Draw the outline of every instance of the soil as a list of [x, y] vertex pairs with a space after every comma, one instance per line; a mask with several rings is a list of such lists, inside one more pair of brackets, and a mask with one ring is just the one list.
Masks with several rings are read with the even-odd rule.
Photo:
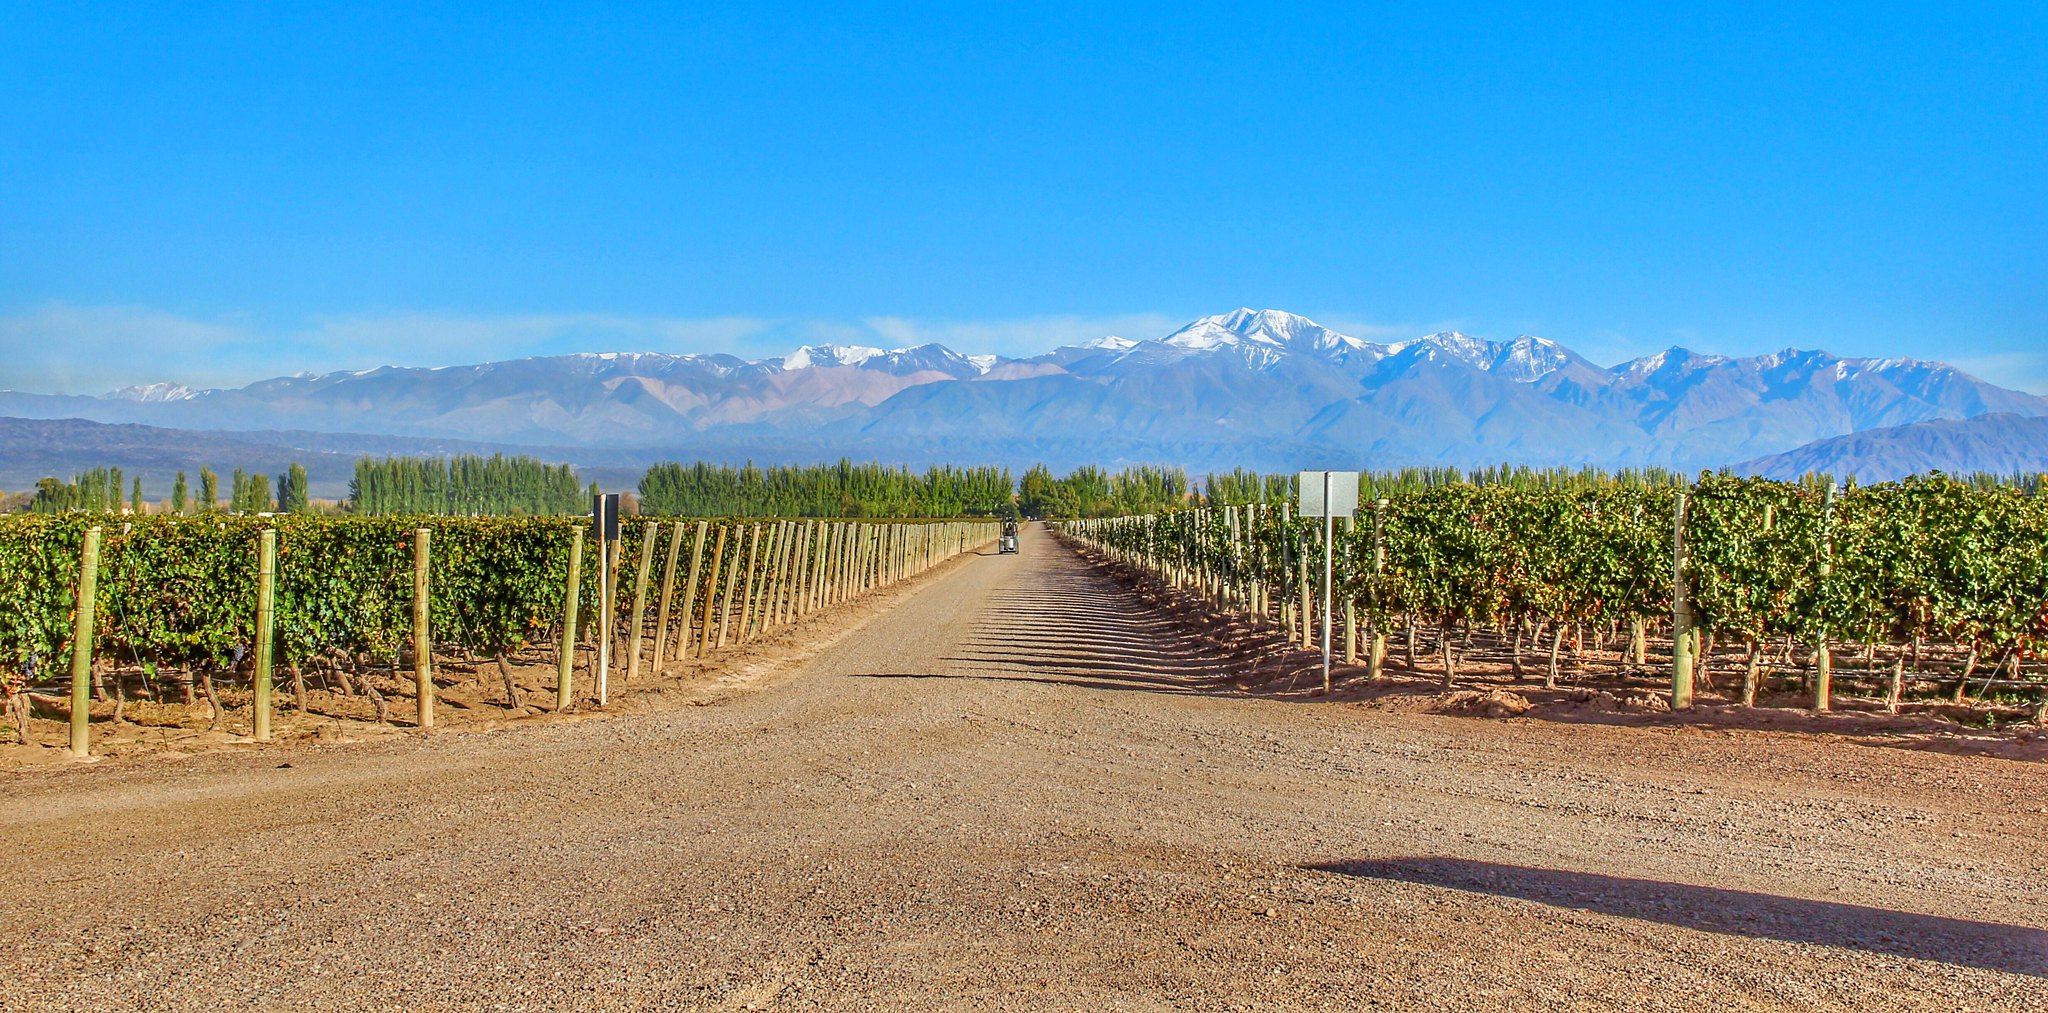
[[2040, 742], [1938, 735], [1909, 715], [1772, 716], [1661, 713], [1628, 684], [1543, 691], [1481, 680], [1444, 695], [1427, 671], [1367, 683], [1347, 669], [1329, 699], [1301, 655], [1251, 650], [1256, 637], [1030, 532], [1019, 556], [980, 555], [817, 620], [601, 713], [396, 732], [349, 744], [318, 738], [37, 766], [7, 774], [0, 840], [18, 864], [0, 963], [0, 1009], [238, 1010], [847, 1009], [2041, 1010], [2048, 1001], [2048, 893], [2038, 854], [2048, 823]]

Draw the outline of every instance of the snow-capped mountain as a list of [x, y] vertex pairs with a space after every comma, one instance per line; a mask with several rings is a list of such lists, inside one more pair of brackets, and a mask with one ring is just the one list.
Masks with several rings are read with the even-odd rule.
[[169, 382], [160, 382], [144, 385], [133, 385], [108, 393], [105, 397], [110, 400], [121, 400], [142, 403], [158, 403], [191, 399], [196, 392], [186, 385]]
[[1197, 468], [1496, 463], [1713, 466], [1787, 451], [1814, 441], [1876, 428], [2000, 413], [2048, 415], [2048, 399], [1997, 387], [1942, 363], [1896, 358], [1855, 359], [1799, 349], [1744, 359], [1676, 348], [1603, 369], [1551, 339], [1525, 335], [1500, 342], [1449, 330], [1388, 344], [1359, 339], [1289, 312], [1245, 309], [1199, 319], [1156, 339], [1106, 337], [1024, 358], [961, 354], [938, 344], [891, 349], [852, 345], [808, 345], [779, 357], [751, 361], [725, 354], [593, 353], [430, 368], [396, 366], [267, 380], [238, 389], [192, 390], [173, 382], [131, 387], [98, 398], [0, 393], [0, 415], [132, 423], [200, 430], [298, 430], [645, 452], [648, 457], [753, 457], [758, 460], [805, 460], [844, 455], [907, 461], [1045, 460], [1054, 464], [1174, 461]]

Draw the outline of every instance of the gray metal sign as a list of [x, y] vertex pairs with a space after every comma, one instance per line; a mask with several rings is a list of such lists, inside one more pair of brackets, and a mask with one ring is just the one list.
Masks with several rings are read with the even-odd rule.
[[[1360, 475], [1356, 472], [1302, 471], [1298, 477], [1299, 499], [1298, 515], [1304, 517], [1344, 517], [1353, 515], [1358, 509]], [[1330, 509], [1325, 508], [1326, 494]]]

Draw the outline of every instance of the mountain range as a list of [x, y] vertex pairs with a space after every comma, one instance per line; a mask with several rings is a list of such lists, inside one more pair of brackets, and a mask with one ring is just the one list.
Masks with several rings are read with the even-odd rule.
[[557, 459], [752, 459], [762, 463], [852, 457], [916, 464], [946, 461], [1054, 465], [1168, 462], [1195, 470], [1493, 464], [1708, 467], [1760, 460], [1852, 434], [1991, 415], [2048, 416], [2048, 399], [1993, 385], [1943, 363], [1902, 358], [1849, 358], [1795, 348], [1764, 356], [1726, 357], [1677, 348], [1603, 368], [1553, 340], [1527, 335], [1501, 342], [1448, 331], [1390, 343], [1361, 340], [1286, 311], [1242, 309], [1197, 320], [1159, 339], [1108, 337], [1023, 358], [963, 355], [936, 343], [892, 350], [848, 345], [807, 346], [779, 358], [749, 360], [726, 354], [588, 353], [431, 368], [398, 366], [271, 379], [232, 389], [190, 389], [171, 380], [94, 397], [0, 392], [0, 416], [141, 425], [182, 430], [347, 434], [544, 449]]

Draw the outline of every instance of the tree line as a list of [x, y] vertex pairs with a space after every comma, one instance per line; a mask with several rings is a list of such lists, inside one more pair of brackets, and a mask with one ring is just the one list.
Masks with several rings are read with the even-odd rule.
[[589, 510], [588, 495], [572, 465], [556, 465], [525, 457], [463, 455], [449, 458], [395, 457], [358, 459], [349, 488], [348, 507], [355, 514], [370, 516], [401, 514], [479, 516], [543, 516], [576, 514]]
[[651, 466], [638, 485], [642, 513], [672, 516], [843, 517], [929, 518], [996, 515], [1011, 507], [1014, 485], [1011, 473], [1005, 468], [936, 466], [922, 472], [874, 463], [857, 464], [845, 459], [831, 465], [758, 467], [750, 462], [739, 467], [699, 462], [689, 465], [671, 462]]
[[[170, 495], [155, 512], [144, 497], [142, 479], [136, 476], [124, 489], [122, 470], [116, 466], [79, 472], [70, 482], [51, 477], [40, 480], [26, 508], [32, 513], [55, 514], [78, 512], [127, 512], [138, 515], [154, 512], [180, 515], [220, 511], [219, 477], [211, 468], [201, 467], [195, 496], [185, 472], [176, 472]], [[227, 513], [302, 513], [310, 510], [307, 475], [302, 465], [294, 463], [273, 482], [269, 475], [245, 473], [240, 467], [232, 472]]]

